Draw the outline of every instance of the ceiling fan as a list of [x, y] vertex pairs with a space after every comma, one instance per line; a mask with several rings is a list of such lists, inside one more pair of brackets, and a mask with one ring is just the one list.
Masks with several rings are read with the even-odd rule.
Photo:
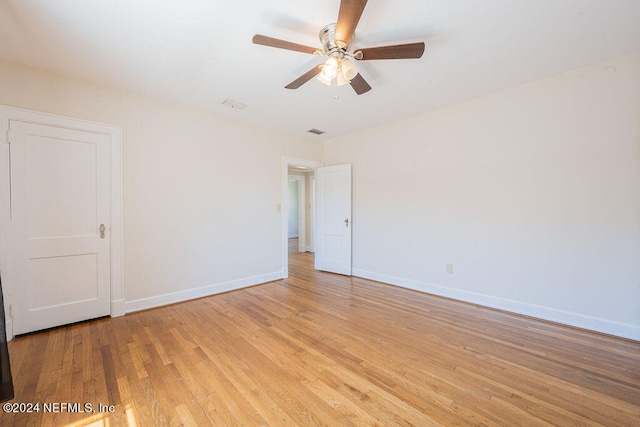
[[337, 23], [328, 24], [322, 28], [319, 34], [322, 49], [315, 48], [259, 34], [254, 35], [252, 40], [254, 44], [301, 52], [316, 55], [325, 55], [329, 58], [322, 64], [316, 66], [286, 86], [287, 89], [296, 89], [316, 76], [319, 81], [327, 85], [331, 85], [334, 79], [339, 86], [349, 83], [358, 95], [368, 92], [372, 88], [359, 73], [352, 60], [371, 60], [419, 58], [423, 55], [425, 47], [424, 42], [358, 49], [353, 49], [350, 44], [354, 37], [356, 27], [368, 0], [341, 0]]

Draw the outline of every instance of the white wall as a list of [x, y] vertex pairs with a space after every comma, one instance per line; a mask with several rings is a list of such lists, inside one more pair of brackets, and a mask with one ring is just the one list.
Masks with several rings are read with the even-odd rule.
[[287, 217], [288, 223], [288, 237], [290, 238], [299, 237], [299, 226], [298, 203], [299, 205], [298, 196], [298, 189], [299, 181], [294, 180], [290, 178], [289, 181], [289, 196], [287, 204], [288, 208], [288, 213]]
[[[607, 62], [515, 88], [421, 116], [325, 142], [325, 164], [353, 163], [353, 262], [354, 274], [447, 296], [640, 340], [640, 51]], [[453, 264], [453, 274], [446, 274], [447, 263]]]
[[282, 275], [281, 213], [276, 208], [281, 202], [281, 176], [282, 156], [316, 160], [321, 160], [321, 144], [251, 126], [244, 123], [69, 79], [60, 76], [0, 61], [0, 104], [123, 126], [124, 236], [124, 288], [128, 311], [198, 296], [234, 287], [276, 279]]

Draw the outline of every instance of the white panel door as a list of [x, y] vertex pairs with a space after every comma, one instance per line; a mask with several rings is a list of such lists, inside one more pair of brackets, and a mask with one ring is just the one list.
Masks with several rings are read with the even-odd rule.
[[316, 236], [315, 269], [346, 275], [351, 275], [351, 246], [352, 242], [351, 223], [351, 164], [318, 168], [315, 173], [316, 187]]
[[110, 295], [109, 194], [110, 154], [109, 137], [103, 134], [21, 122], [11, 120], [10, 127], [12, 268], [14, 281], [13, 323], [15, 335], [103, 316], [110, 314]]

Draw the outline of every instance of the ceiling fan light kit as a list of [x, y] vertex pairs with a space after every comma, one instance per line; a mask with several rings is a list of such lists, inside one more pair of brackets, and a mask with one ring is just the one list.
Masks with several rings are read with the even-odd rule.
[[325, 55], [329, 58], [322, 64], [318, 65], [286, 86], [287, 89], [296, 89], [317, 75], [317, 80], [326, 85], [331, 86], [334, 78], [338, 87], [349, 83], [359, 96], [372, 88], [359, 73], [353, 61], [349, 59], [358, 60], [369, 60], [421, 58], [425, 47], [424, 42], [350, 50], [351, 44], [354, 40], [355, 30], [368, 0], [341, 0], [337, 23], [328, 24], [320, 30], [319, 37], [322, 49], [318, 49], [258, 34], [253, 37], [252, 43], [283, 49], [318, 55]]
[[362, 55], [360, 51], [353, 54], [346, 49], [346, 42], [335, 39], [336, 27], [337, 23], [332, 23], [322, 28], [319, 34], [319, 38], [323, 48], [322, 55], [329, 56], [325, 63], [321, 66], [322, 70], [317, 79], [319, 81], [327, 86], [331, 86], [333, 79], [336, 79], [336, 85], [341, 86], [349, 83], [359, 73], [356, 67], [348, 58], [350, 57], [358, 59], [358, 55], [362, 59]]

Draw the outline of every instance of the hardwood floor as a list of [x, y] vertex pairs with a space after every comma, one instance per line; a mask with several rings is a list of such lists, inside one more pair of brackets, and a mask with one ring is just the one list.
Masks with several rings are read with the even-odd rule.
[[[640, 343], [574, 329], [427, 295], [367, 280], [316, 272], [311, 267], [311, 253], [291, 253], [290, 278], [237, 291], [111, 319], [101, 319], [19, 337], [9, 343], [16, 394], [14, 402], [40, 404], [40, 413], [1, 413], [1, 426], [43, 425], [64, 426], [97, 425], [122, 426], [183, 425], [421, 425], [590, 425], [623, 426], [640, 425]], [[44, 412], [43, 403], [91, 404], [94, 413]], [[98, 412], [98, 404], [113, 405], [114, 412]]]

